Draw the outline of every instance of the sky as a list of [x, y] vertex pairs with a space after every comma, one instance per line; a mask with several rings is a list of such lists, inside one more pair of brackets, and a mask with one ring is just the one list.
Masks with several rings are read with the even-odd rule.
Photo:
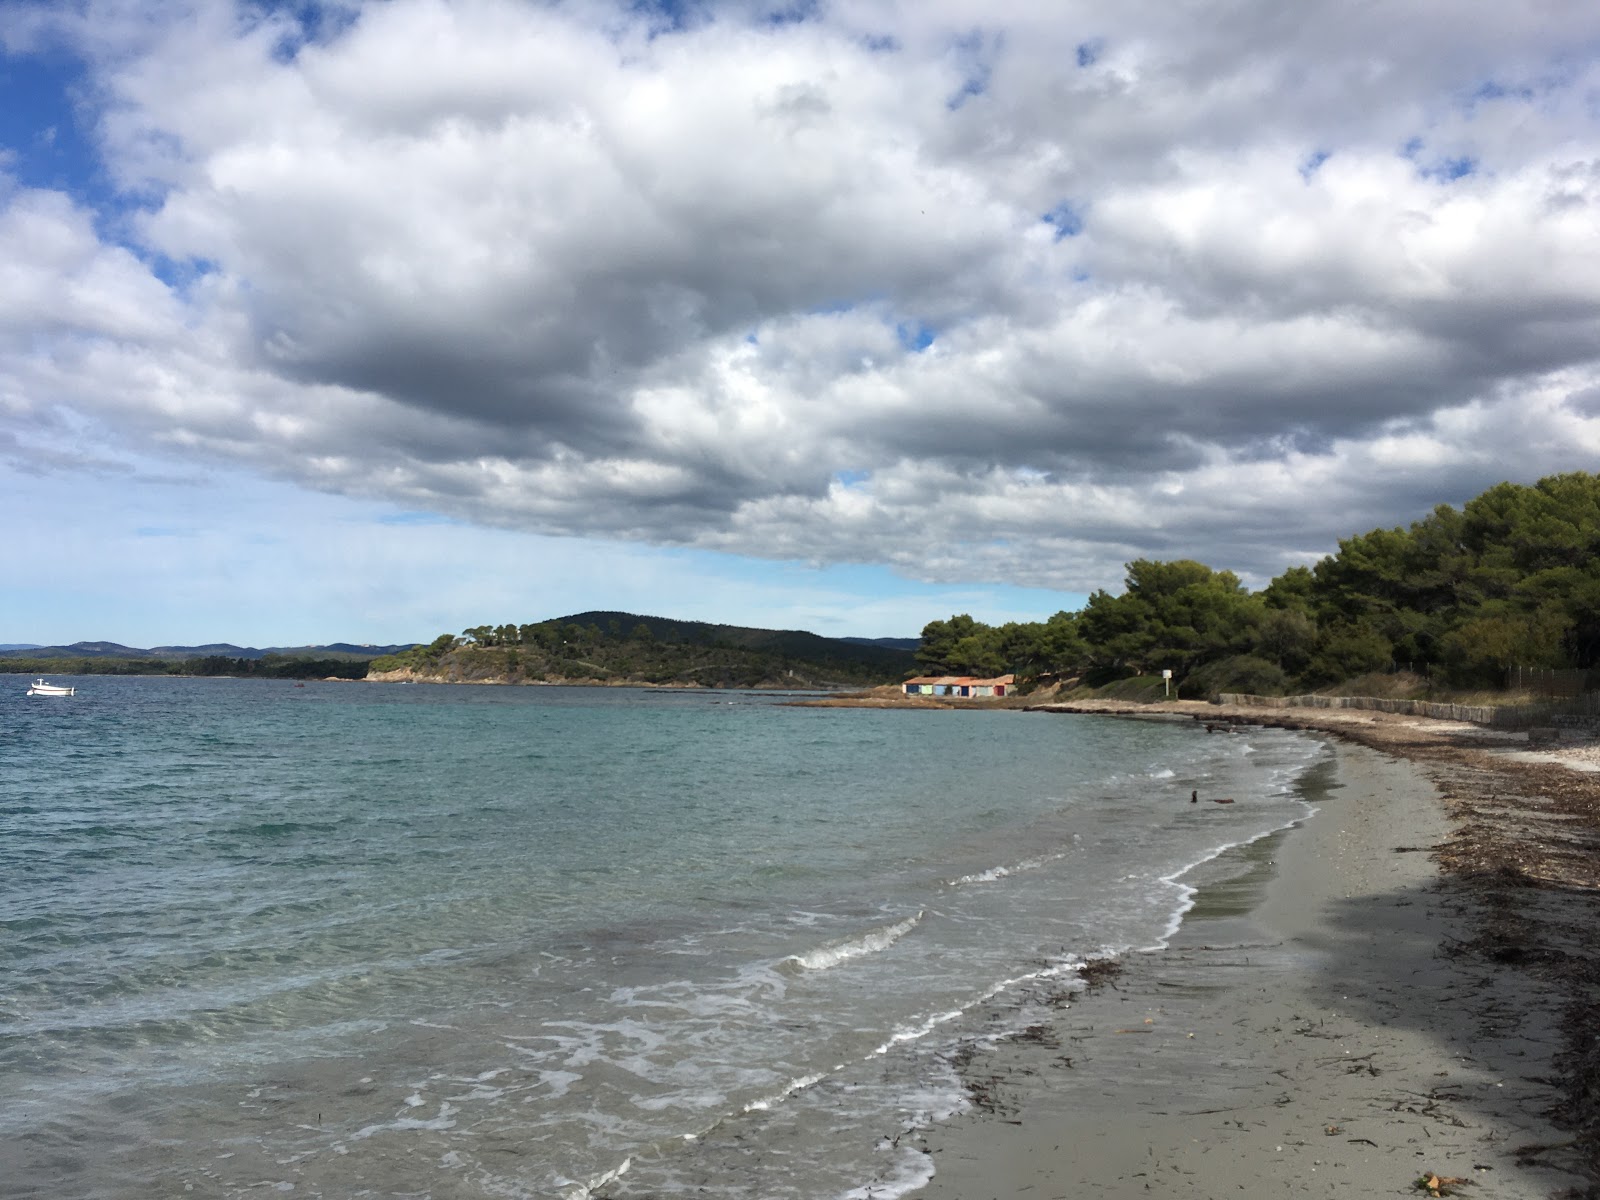
[[927, 621], [962, 611], [991, 622], [1041, 619], [1121, 584], [1129, 560], [1196, 558], [1256, 586], [1370, 528], [1400, 526], [1499, 482], [1600, 467], [1600, 7], [1587, 0], [1101, 2], [765, 0], [5, 0], [0, 6], [0, 503], [8, 546], [0, 572], [0, 642], [412, 642], [478, 624], [533, 621], [591, 608], [855, 636], [915, 636]]

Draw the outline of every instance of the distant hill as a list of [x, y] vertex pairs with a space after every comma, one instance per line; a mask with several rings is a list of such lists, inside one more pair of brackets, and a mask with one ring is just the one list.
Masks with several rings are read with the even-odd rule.
[[914, 652], [921, 646], [921, 637], [907, 638], [873, 638], [847, 637], [838, 640], [859, 644], [882, 646], [888, 648]]
[[680, 620], [625, 612], [594, 610], [527, 625], [483, 626], [467, 630], [464, 641], [445, 634], [428, 646], [373, 660], [370, 669], [375, 674], [398, 672], [417, 678], [458, 681], [606, 683], [694, 686], [820, 688], [898, 682], [917, 667], [910, 650], [869, 640], [827, 638], [804, 630], [774, 630]]
[[38, 649], [37, 645], [31, 644], [0, 644], [0, 652], [12, 650], [31, 650]]
[[170, 658], [181, 658], [219, 656], [234, 658], [258, 659], [268, 652], [255, 648], [223, 643], [215, 643], [198, 646], [165, 646], [153, 647], [140, 653], [153, 657]]
[[341, 642], [315, 646], [258, 648], [225, 643], [138, 648], [107, 641], [83, 641], [64, 646], [16, 646], [0, 650], [0, 671], [69, 674], [156, 674], [280, 678], [363, 677], [372, 672], [446, 681], [599, 683], [682, 686], [832, 688], [898, 682], [917, 670], [914, 639], [827, 638], [804, 630], [776, 630], [681, 620], [609, 610], [591, 610], [527, 625], [481, 626], [458, 636], [445, 633], [428, 645], [366, 645]]
[[814, 661], [850, 661], [898, 669], [904, 662], [907, 653], [919, 644], [913, 640], [908, 647], [883, 646], [873, 640], [852, 638], [829, 638], [802, 630], [775, 630], [679, 620], [610, 611], [589, 611], [554, 619], [558, 625], [594, 626], [613, 634], [627, 634], [643, 625], [658, 642], [709, 646], [722, 645]]
[[214, 657], [250, 660], [258, 660], [271, 655], [292, 658], [345, 659], [369, 659], [408, 648], [405, 644], [380, 646], [337, 643], [321, 646], [277, 647], [265, 649], [224, 644], [210, 644], [195, 646], [164, 646], [142, 649], [104, 641], [84, 641], [65, 646], [0, 646], [0, 658], [36, 660], [59, 659], [177, 660]]

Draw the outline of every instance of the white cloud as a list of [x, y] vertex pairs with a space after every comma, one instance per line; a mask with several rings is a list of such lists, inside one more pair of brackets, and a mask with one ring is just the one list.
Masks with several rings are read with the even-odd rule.
[[886, 563], [919, 580], [993, 579], [1076, 590], [1117, 585], [1128, 557], [1190, 555], [1261, 579], [1361, 528], [1401, 522], [1497, 480], [1594, 466], [1600, 362], [1600, 148], [1586, 100], [1599, 80], [1600, 14], [1592, 5], [1386, 4], [1353, 21], [1347, 5], [1236, 1], [1196, 14], [1164, 4], [836, 3], [788, 24], [732, 4], [674, 31], [617, 5], [431, 0], [360, 4], [306, 42], [294, 19], [218, 0], [83, 0], [76, 8], [19, 8], [19, 48], [55, 30], [89, 58], [106, 168], [133, 207], [95, 213], [61, 195], [14, 187], [1, 194], [0, 414], [60, 444], [66, 412], [140, 448], [499, 527], [824, 563]]

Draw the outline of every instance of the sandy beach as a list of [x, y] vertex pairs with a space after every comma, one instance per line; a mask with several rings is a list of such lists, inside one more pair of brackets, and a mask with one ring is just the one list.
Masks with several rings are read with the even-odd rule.
[[1145, 718], [1287, 722], [1337, 735], [1334, 769], [1310, 783], [1318, 812], [1298, 827], [1229, 854], [1195, 878], [1196, 904], [1167, 948], [1129, 955], [1019, 1039], [975, 1049], [964, 1070], [974, 1107], [925, 1139], [936, 1174], [917, 1194], [930, 1200], [1029, 1200], [1167, 1192], [1185, 1196], [1354, 1195], [1596, 1196], [1597, 941], [1600, 912], [1596, 755], [1586, 742], [1531, 753], [1526, 739], [1447, 722], [1325, 710], [1278, 712], [1173, 703]]

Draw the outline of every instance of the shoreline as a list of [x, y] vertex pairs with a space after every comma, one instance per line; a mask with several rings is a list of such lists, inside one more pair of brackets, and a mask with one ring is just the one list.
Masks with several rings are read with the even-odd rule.
[[[1125, 955], [1118, 968], [1025, 1038], [995, 1045], [966, 1066], [974, 1109], [926, 1134], [934, 1177], [912, 1194], [925, 1200], [1031, 1200], [1178, 1189], [1185, 1195], [1410, 1194], [1429, 1176], [1487, 1196], [1586, 1195], [1600, 1178], [1594, 1153], [1593, 1064], [1582, 1043], [1597, 1044], [1582, 1005], [1594, 973], [1600, 897], [1549, 851], [1554, 816], [1564, 835], [1595, 830], [1581, 815], [1540, 813], [1536, 801], [1554, 774], [1599, 792], [1595, 779], [1496, 745], [1450, 722], [1323, 710], [1252, 711], [1252, 723], [1277, 724], [1279, 717], [1331, 738], [1336, 778], [1309, 782], [1316, 813], [1294, 827], [1234, 850], [1202, 873], [1192, 905], [1165, 948]], [[1127, 715], [1183, 720], [1195, 713], [1175, 705], [1127, 707]], [[1488, 796], [1498, 805], [1486, 820], [1480, 802]]]

